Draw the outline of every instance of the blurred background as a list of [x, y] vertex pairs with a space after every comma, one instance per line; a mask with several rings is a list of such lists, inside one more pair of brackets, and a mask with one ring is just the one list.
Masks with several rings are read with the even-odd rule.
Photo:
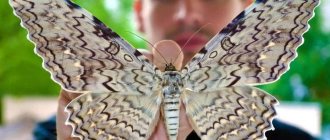
[[[32, 139], [32, 131], [35, 127], [35, 123], [45, 120], [55, 114], [57, 106], [57, 98], [60, 89], [59, 86], [50, 79], [50, 74], [45, 71], [41, 66], [42, 60], [33, 51], [33, 44], [26, 39], [27, 32], [19, 26], [20, 21], [13, 14], [7, 0], [1, 0], [0, 3], [0, 105], [0, 135], [1, 139], [21, 140]], [[276, 97], [282, 103], [277, 108], [279, 115], [279, 119], [283, 121], [298, 127], [308, 132], [314, 136], [326, 140], [330, 140], [330, 34], [330, 0], [322, 0], [321, 5], [317, 8], [315, 17], [310, 21], [311, 29], [304, 35], [305, 41], [303, 45], [298, 49], [299, 56], [291, 64], [291, 69], [285, 74], [277, 82], [260, 87]], [[134, 23], [134, 16], [132, 12], [132, 0], [75, 0], [76, 3], [87, 9], [111, 28], [132, 44], [140, 48], [145, 48], [145, 42], [128, 32], [139, 33], [135, 30]]]

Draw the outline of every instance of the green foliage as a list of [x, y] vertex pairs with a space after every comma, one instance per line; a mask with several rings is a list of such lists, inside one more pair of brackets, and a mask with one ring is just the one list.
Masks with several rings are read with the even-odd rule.
[[[123, 0], [125, 1], [117, 0], [99, 0], [95, 1], [89, 0], [75, 0], [75, 2], [89, 11], [96, 17], [106, 24], [106, 25], [117, 33], [123, 38], [129, 42], [134, 46], [138, 48], [145, 48], [145, 44], [142, 40], [132, 33], [138, 34], [138, 33], [134, 27], [134, 22], [132, 10], [133, 0]], [[113, 4], [117, 3], [119, 5], [113, 5]], [[108, 5], [112, 5], [114, 6], [106, 6]]]
[[29, 42], [26, 38], [27, 32], [19, 26], [20, 21], [12, 14], [12, 10], [9, 5], [7, 0], [5, 0], [0, 2], [0, 9], [1, 21], [3, 21], [0, 27], [0, 92], [0, 96], [5, 93], [9, 94], [13, 94], [17, 96], [55, 94], [55, 92], [58, 92], [59, 88], [55, 83], [50, 80], [50, 76], [47, 72], [42, 69], [41, 64], [42, 60], [37, 56], [33, 52], [33, 44]]
[[[304, 35], [305, 41], [303, 45], [298, 49], [299, 57], [292, 62], [290, 71], [283, 75], [280, 80], [268, 85], [260, 87], [277, 97], [279, 100], [294, 101], [319, 102], [322, 106], [323, 123], [330, 123], [330, 75], [329, 71], [330, 61], [330, 34], [322, 32], [322, 24], [323, 21], [318, 8], [316, 16], [310, 21], [311, 29]], [[36, 95], [51, 96], [58, 95], [60, 87], [50, 79], [50, 74], [41, 68], [42, 59], [33, 53], [33, 44], [26, 39], [27, 32], [19, 26], [19, 19], [13, 16], [12, 11], [8, 4], [7, 0], [0, 0], [0, 16], [2, 23], [0, 27], [0, 98], [4, 93], [19, 96], [25, 96]], [[125, 1], [116, 0], [76, 0], [77, 3], [90, 11], [97, 17], [124, 38], [130, 42], [135, 46], [145, 46], [143, 41], [127, 31], [137, 33], [133, 26], [132, 4], [132, 0], [123, 0]], [[111, 4], [118, 2], [118, 6], [113, 6], [109, 9], [106, 8], [107, 1]]]

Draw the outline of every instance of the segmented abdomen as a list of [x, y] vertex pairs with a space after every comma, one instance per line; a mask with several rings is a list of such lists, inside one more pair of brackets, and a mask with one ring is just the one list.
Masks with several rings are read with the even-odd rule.
[[176, 140], [178, 132], [179, 125], [179, 121], [180, 105], [181, 104], [180, 99], [180, 95], [179, 91], [171, 92], [171, 90], [166, 90], [171, 87], [165, 87], [163, 91], [164, 99], [162, 108], [163, 118], [164, 116], [164, 121], [169, 139], [172, 140]]

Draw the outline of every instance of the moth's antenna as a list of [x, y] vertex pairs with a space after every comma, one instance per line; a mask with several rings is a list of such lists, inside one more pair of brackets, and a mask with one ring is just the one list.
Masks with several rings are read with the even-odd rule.
[[149, 44], [149, 46], [156, 50], [157, 53], [163, 58], [167, 65], [168, 64], [169, 64], [166, 60], [164, 56], [157, 50], [159, 49], [157, 49], [153, 46], [155, 45], [145, 39], [134, 33], [130, 31], [125, 31], [130, 33], [141, 39]]
[[201, 27], [191, 35], [184, 45], [182, 47], [179, 53], [175, 58], [175, 61], [173, 61], [173, 63], [177, 60], [179, 55], [183, 52], [182, 51], [194, 36], [204, 28], [210, 24], [212, 23], [208, 23], [206, 24]]

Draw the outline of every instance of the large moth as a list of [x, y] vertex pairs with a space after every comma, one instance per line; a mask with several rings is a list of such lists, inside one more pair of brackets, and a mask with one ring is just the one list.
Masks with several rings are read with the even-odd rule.
[[281, 75], [289, 69], [289, 64], [297, 55], [296, 50], [303, 42], [302, 35], [309, 29], [308, 20], [314, 15], [313, 10], [318, 4], [319, 0], [257, 0], [248, 8], [241, 13], [226, 27], [213, 37], [189, 63], [181, 70], [177, 70], [170, 64], [166, 66], [166, 71], [162, 72], [152, 64], [138, 51], [100, 21], [82, 8], [68, 0], [10, 0], [10, 4], [14, 9], [16, 15], [22, 20], [22, 24], [29, 32], [29, 39], [36, 45], [35, 51], [43, 60], [43, 66], [51, 75], [53, 80], [59, 84], [65, 90], [75, 93], [84, 93], [69, 104], [65, 110], [70, 114], [67, 123], [73, 127], [72, 136], [82, 139], [148, 139], [152, 133], [158, 121], [163, 117], [167, 130], [168, 138], [172, 140], [177, 138], [179, 123], [179, 110], [181, 105], [186, 106], [186, 114], [192, 127], [202, 139], [262, 139], [266, 131], [272, 128], [272, 120], [276, 113], [274, 107], [277, 100], [266, 92], [251, 86], [266, 84], [278, 80]]

